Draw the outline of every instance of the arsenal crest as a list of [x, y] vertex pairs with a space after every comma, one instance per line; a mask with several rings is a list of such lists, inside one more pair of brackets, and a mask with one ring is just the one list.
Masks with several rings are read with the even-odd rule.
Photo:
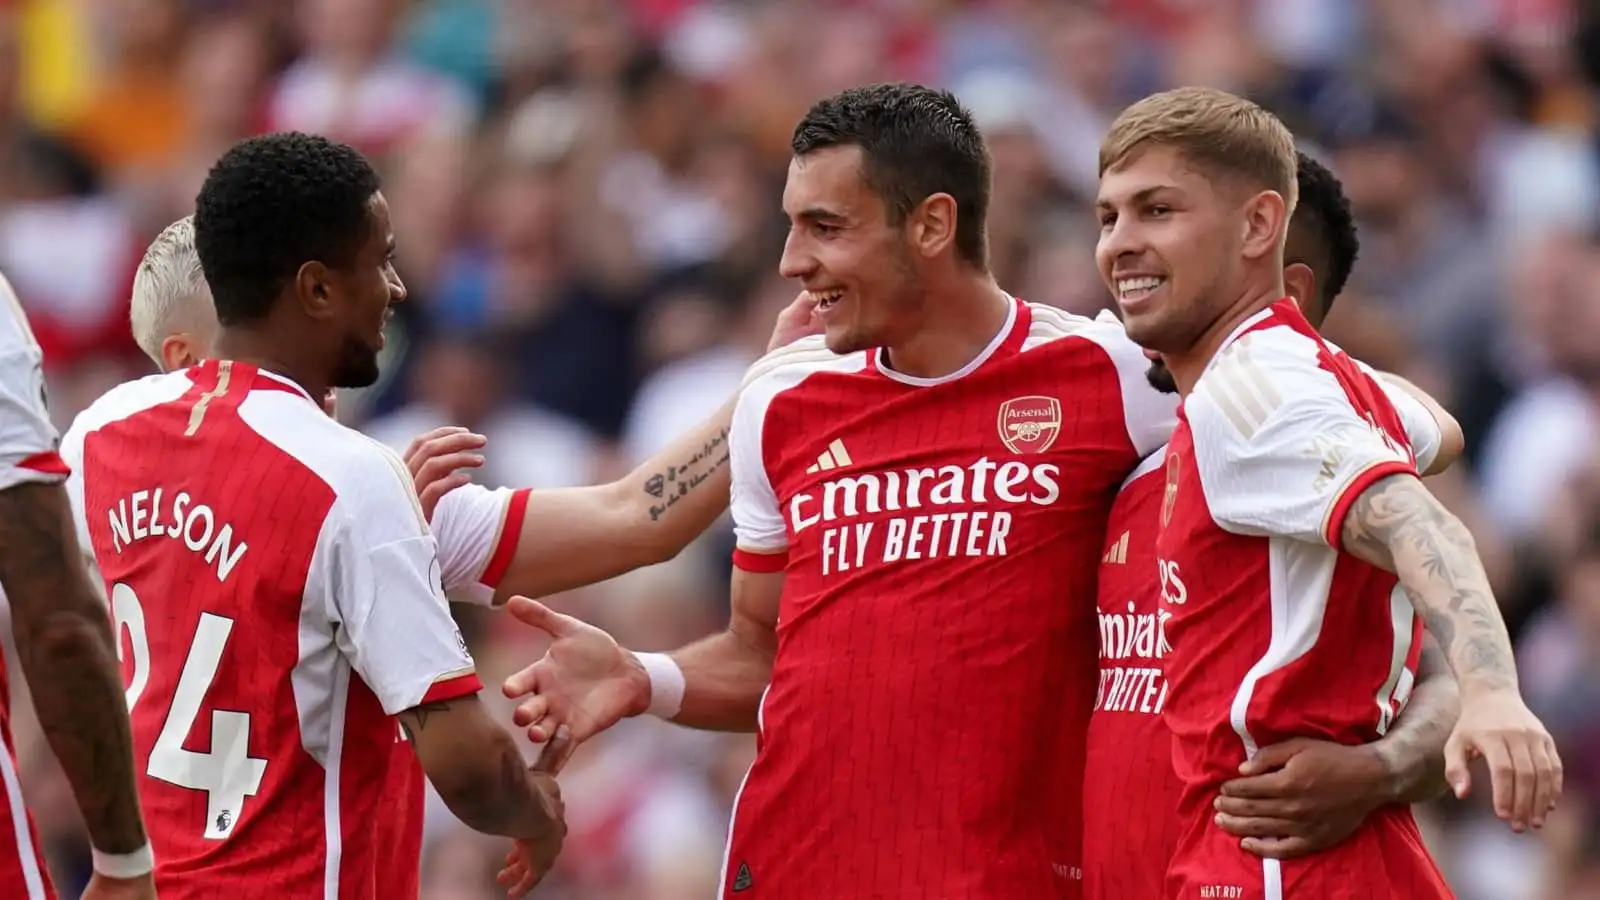
[[1161, 525], [1164, 529], [1169, 522], [1177, 499], [1179, 477], [1181, 464], [1179, 456], [1169, 451], [1166, 460], [1166, 481], [1163, 502], [1161, 510]]
[[998, 430], [1002, 442], [1014, 453], [1042, 453], [1050, 448], [1059, 435], [1061, 423], [1061, 407], [1057, 398], [1036, 395], [1014, 398], [1001, 404], [998, 415]]

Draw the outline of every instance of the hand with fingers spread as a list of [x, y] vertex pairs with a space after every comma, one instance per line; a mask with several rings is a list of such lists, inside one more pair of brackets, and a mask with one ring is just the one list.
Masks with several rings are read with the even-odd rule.
[[1391, 774], [1380, 753], [1371, 745], [1350, 746], [1302, 738], [1264, 747], [1240, 768], [1241, 777], [1224, 783], [1215, 804], [1217, 825], [1240, 839], [1244, 850], [1269, 858], [1293, 858], [1332, 847], [1353, 833], [1374, 810], [1395, 800]]
[[542, 604], [523, 597], [513, 597], [506, 609], [520, 621], [546, 632], [554, 641], [540, 660], [506, 679], [502, 690], [511, 699], [527, 697], [514, 711], [513, 719], [537, 743], [549, 740], [560, 725], [569, 728], [573, 742], [581, 743], [627, 716], [640, 714], [648, 708], [651, 690], [649, 676], [634, 654], [620, 647], [607, 632], [576, 619], [557, 613]]
[[426, 518], [430, 521], [441, 497], [470, 482], [470, 477], [465, 470], [482, 466], [484, 459], [478, 452], [486, 445], [486, 438], [459, 426], [444, 426], [425, 433], [413, 439], [402, 456], [411, 475]]
[[1519, 833], [1529, 827], [1540, 828], [1562, 792], [1562, 765], [1553, 738], [1524, 703], [1515, 686], [1463, 691], [1461, 714], [1445, 748], [1446, 776], [1457, 797], [1465, 797], [1471, 788], [1470, 762], [1481, 757], [1488, 766], [1495, 814]]
[[802, 291], [779, 315], [767, 348], [768, 352], [778, 349], [805, 337], [822, 333], [823, 329], [821, 321], [815, 315], [817, 301], [809, 291]]
[[[517, 839], [497, 877], [498, 883], [507, 889], [508, 897], [520, 897], [532, 890], [553, 867], [558, 856], [565, 833], [565, 827], [558, 833], [549, 833], [538, 839]], [[564, 809], [556, 777], [569, 759], [578, 744], [567, 729], [559, 728], [529, 770], [529, 780], [541, 785], [554, 805], [556, 819], [564, 821]]]

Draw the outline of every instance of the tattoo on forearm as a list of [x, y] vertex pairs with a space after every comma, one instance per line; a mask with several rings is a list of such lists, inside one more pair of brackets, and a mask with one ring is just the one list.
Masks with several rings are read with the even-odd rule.
[[450, 701], [435, 701], [423, 703], [401, 713], [399, 719], [409, 738], [414, 738], [415, 734], [425, 729], [430, 715], [446, 711], [450, 708]]
[[10, 604], [18, 653], [42, 730], [68, 778], [95, 848], [111, 853], [134, 852], [146, 842], [135, 781], [130, 724], [110, 621], [84, 568], [71, 525], [65, 491], [60, 485], [24, 484], [0, 492], [0, 580]]
[[1376, 746], [1388, 767], [1397, 778], [1394, 800], [1407, 804], [1427, 802], [1448, 792], [1443, 751], [1460, 713], [1459, 695], [1441, 650], [1424, 634], [1415, 688], [1402, 714]]
[[1365, 491], [1354, 503], [1343, 526], [1343, 548], [1356, 556], [1397, 573], [1410, 600], [1444, 650], [1458, 678], [1496, 687], [1515, 686], [1516, 676], [1509, 638], [1469, 531], [1413, 477], [1402, 475], [1387, 477]]
[[728, 463], [730, 458], [727, 441], [729, 430], [725, 427], [717, 434], [708, 439], [684, 462], [652, 475], [645, 483], [645, 491], [661, 502], [650, 505], [651, 521], [659, 521], [666, 512]]

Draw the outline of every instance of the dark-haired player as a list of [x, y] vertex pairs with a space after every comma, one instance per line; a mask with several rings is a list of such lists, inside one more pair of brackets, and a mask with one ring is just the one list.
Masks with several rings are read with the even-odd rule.
[[[1101, 647], [1100, 687], [1090, 724], [1085, 779], [1085, 893], [1092, 900], [1163, 900], [1165, 870], [1177, 840], [1180, 785], [1173, 768], [1170, 731], [1161, 719], [1168, 691], [1162, 669], [1169, 648], [1166, 627], [1171, 614], [1160, 609], [1161, 580], [1154, 549], [1166, 482], [1164, 447], [1147, 458], [1124, 484], [1112, 508], [1098, 582]], [[1224, 827], [1271, 856], [1318, 850], [1347, 836], [1368, 812], [1386, 804], [1420, 802], [1443, 792], [1442, 753], [1458, 708], [1454, 685], [1432, 639], [1426, 637], [1414, 692], [1392, 730], [1376, 742], [1359, 746], [1300, 741], [1262, 748], [1249, 771], [1266, 773], [1225, 786]], [[1318, 328], [1349, 277], [1360, 245], [1348, 202], [1334, 173], [1303, 152], [1298, 158], [1299, 197], [1286, 242], [1284, 279], [1311, 324]], [[1405, 420], [1422, 466], [1440, 469], [1461, 452], [1460, 431], [1443, 411], [1399, 389], [1386, 392]], [[1150, 382], [1167, 393], [1177, 393], [1170, 374], [1158, 359], [1150, 365]]]
[[848, 89], [813, 106], [795, 130], [784, 204], [791, 226], [780, 268], [818, 298], [825, 334], [767, 356], [743, 390], [732, 422], [732, 507], [738, 539], [729, 630], [668, 655], [632, 654], [595, 628], [517, 600], [512, 611], [557, 635], [547, 657], [508, 681], [508, 694], [536, 693], [517, 714], [541, 738], [560, 722], [580, 740], [628, 715], [651, 713], [697, 728], [759, 731], [759, 753], [736, 801], [722, 894], [766, 898], [1076, 898], [1079, 894], [1083, 739], [1094, 695], [1096, 634], [1092, 603], [1100, 540], [1115, 489], [1142, 457], [1167, 441], [1174, 403], [1145, 382], [1146, 359], [1115, 320], [1090, 320], [1010, 298], [989, 273], [985, 229], [990, 179], [988, 152], [968, 113], [948, 93], [910, 84]]
[[445, 606], [436, 549], [404, 466], [392, 452], [329, 418], [318, 403], [332, 387], [363, 387], [377, 379], [384, 320], [406, 293], [391, 264], [395, 240], [376, 172], [354, 149], [321, 138], [289, 133], [254, 138], [234, 146], [212, 168], [198, 196], [194, 239], [221, 325], [213, 359], [183, 371], [146, 378], [114, 389], [80, 415], [81, 509], [119, 629], [128, 632], [128, 690], [143, 806], [152, 826], [159, 889], [165, 898], [323, 897], [344, 900], [416, 895], [418, 859], [399, 850], [381, 823], [421, 816], [420, 795], [401, 789], [393, 751], [402, 724], [420, 765], [453, 812], [474, 829], [518, 838], [538, 869], [552, 861], [564, 832], [559, 793], [548, 771], [526, 768], [513, 738], [481, 706], [473, 663]]
[[68, 779], [91, 841], [94, 873], [82, 896], [91, 900], [154, 900], [153, 862], [140, 809], [125, 701], [117, 671], [114, 641], [99, 597], [82, 566], [72, 534], [67, 492], [62, 485], [69, 472], [57, 450], [57, 436], [44, 400], [43, 354], [11, 285], [0, 276], [0, 587], [0, 609], [15, 637], [17, 660], [0, 659], [0, 812], [0, 896], [22, 900], [49, 900], [55, 896], [37, 833], [28, 813], [12, 747], [10, 678], [23, 675], [43, 730]]

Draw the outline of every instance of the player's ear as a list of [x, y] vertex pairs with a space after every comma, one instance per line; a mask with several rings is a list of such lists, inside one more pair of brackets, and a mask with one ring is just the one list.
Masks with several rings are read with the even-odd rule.
[[1275, 191], [1261, 191], [1248, 200], [1244, 208], [1245, 217], [1243, 251], [1246, 258], [1256, 259], [1272, 254], [1284, 240], [1287, 223], [1287, 206], [1283, 197]]
[[194, 365], [200, 361], [200, 357], [195, 353], [189, 334], [179, 333], [163, 338], [160, 349], [162, 372], [171, 372]]
[[1309, 315], [1309, 304], [1313, 303], [1317, 293], [1316, 276], [1310, 266], [1302, 262], [1293, 262], [1284, 268], [1284, 279], [1288, 294], [1295, 299], [1303, 314]]
[[331, 277], [333, 273], [323, 262], [312, 260], [303, 264], [297, 272], [295, 282], [296, 296], [305, 313], [313, 319], [327, 319], [333, 315], [333, 303]]
[[933, 258], [944, 252], [955, 240], [957, 217], [957, 205], [955, 199], [947, 193], [934, 193], [927, 198], [913, 210], [908, 222], [908, 235], [913, 245], [924, 258]]

